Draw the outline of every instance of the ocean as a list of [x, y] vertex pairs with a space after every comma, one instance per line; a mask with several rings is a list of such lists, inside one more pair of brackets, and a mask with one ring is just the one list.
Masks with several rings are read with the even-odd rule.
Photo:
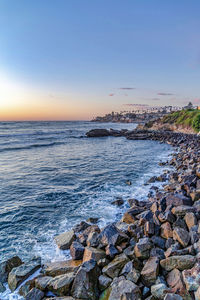
[[[136, 141], [128, 140], [122, 137], [86, 138], [85, 133], [93, 128], [133, 129], [137, 126], [133, 124], [77, 122], [0, 122], [0, 245], [1, 261], [14, 255], [18, 255], [25, 261], [35, 256], [41, 256], [43, 262], [65, 259], [70, 255], [68, 251], [63, 252], [58, 250], [53, 240], [54, 236], [71, 228], [76, 224], [91, 217], [98, 217], [100, 226], [120, 219], [124, 211], [129, 206], [125, 203], [122, 208], [114, 206], [110, 203], [118, 197], [122, 197], [125, 201], [130, 198], [146, 199], [150, 186], [144, 184], [151, 176], [162, 173], [163, 167], [158, 166], [159, 161], [167, 160], [172, 151], [171, 146], [153, 141]], [[126, 183], [127, 179], [133, 183], [129, 187]]]

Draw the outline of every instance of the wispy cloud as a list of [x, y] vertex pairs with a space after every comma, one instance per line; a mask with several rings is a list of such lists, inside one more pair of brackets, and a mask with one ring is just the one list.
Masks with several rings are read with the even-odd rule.
[[128, 104], [124, 104], [122, 105], [127, 106], [140, 107], [146, 107], [150, 105], [146, 104], [138, 104], [126, 103]]
[[157, 95], [164, 96], [173, 96], [175, 94], [172, 93], [160, 92], [158, 93], [157, 94]]
[[151, 100], [156, 101], [160, 101], [160, 98], [158, 98], [154, 97], [156, 98], [151, 98]]
[[133, 87], [120, 87], [119, 90], [135, 90], [137, 88]]

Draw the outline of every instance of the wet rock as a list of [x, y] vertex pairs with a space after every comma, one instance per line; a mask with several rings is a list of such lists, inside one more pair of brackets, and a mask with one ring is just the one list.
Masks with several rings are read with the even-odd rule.
[[195, 208], [191, 206], [176, 206], [178, 207], [174, 207], [172, 210], [172, 213], [177, 216], [182, 216], [183, 218], [186, 214], [187, 213], [196, 211], [195, 210]]
[[141, 238], [137, 244], [136, 245], [134, 249], [135, 254], [137, 258], [144, 259], [149, 258], [150, 252], [151, 247], [152, 249], [152, 245], [149, 238]]
[[84, 252], [83, 261], [83, 262], [90, 261], [92, 259], [97, 262], [98, 261], [101, 259], [105, 258], [106, 256], [105, 250], [104, 252], [103, 250], [91, 247], [86, 247]]
[[167, 287], [165, 284], [161, 283], [160, 284], [152, 285], [151, 288], [151, 294], [157, 299], [164, 299], [165, 295], [170, 292], [170, 289], [168, 288]]
[[166, 205], [169, 206], [171, 205], [176, 206], [181, 206], [183, 205], [190, 206], [192, 205], [192, 201], [191, 199], [180, 194], [169, 194], [166, 198]]
[[8, 277], [8, 275], [12, 269], [19, 266], [23, 263], [19, 257], [17, 256], [15, 256], [7, 260], [0, 263], [0, 282], [2, 282], [3, 283], [7, 281]]
[[70, 231], [63, 233], [59, 235], [54, 238], [57, 245], [61, 250], [64, 250], [69, 249], [72, 243], [75, 239], [75, 234], [73, 230], [70, 230]]
[[173, 234], [173, 239], [178, 241], [183, 247], [187, 247], [187, 244], [188, 246], [190, 240], [190, 236], [188, 232], [189, 231], [184, 230], [183, 228], [177, 227], [175, 229], [174, 227]]
[[108, 245], [105, 249], [106, 251], [106, 255], [110, 257], [110, 258], [114, 258], [115, 256], [115, 255], [119, 254], [119, 252], [117, 248], [114, 248], [116, 247], [112, 245]]
[[168, 273], [167, 276], [167, 283], [170, 288], [171, 288], [171, 292], [175, 293], [174, 294], [178, 293], [179, 295], [184, 296], [186, 293], [187, 292], [184, 285], [181, 272], [177, 269], [174, 269]]
[[0, 281], [0, 293], [3, 293], [6, 289], [2, 283]]
[[81, 260], [77, 261], [71, 260], [65, 260], [67, 261], [62, 261], [50, 263], [48, 264], [44, 267], [43, 272], [45, 275], [54, 277], [60, 275], [71, 272], [76, 272], [79, 268], [82, 262]]
[[152, 257], [148, 259], [143, 268], [141, 272], [142, 279], [145, 285], [149, 287], [150, 286], [155, 283], [156, 280], [159, 272], [159, 259], [156, 257]]
[[12, 269], [8, 276], [8, 284], [11, 291], [13, 291], [25, 280], [36, 271], [41, 267], [41, 259], [39, 258], [35, 258], [26, 263], [23, 264], [17, 267]]
[[188, 270], [184, 270], [182, 273], [183, 277], [183, 280], [186, 286], [186, 289], [189, 291], [197, 291], [198, 287], [199, 289], [200, 279], [200, 265], [198, 262], [193, 268]]
[[73, 260], [81, 260], [83, 257], [84, 252], [85, 248], [80, 243], [75, 241], [75, 242], [72, 243], [70, 247], [70, 253]]
[[25, 298], [27, 294], [28, 294], [31, 289], [35, 287], [35, 283], [34, 279], [26, 281], [24, 284], [23, 283], [19, 289], [19, 294]]
[[85, 246], [86, 246], [89, 236], [90, 236], [91, 239], [91, 234], [94, 233], [98, 233], [99, 235], [100, 231], [100, 228], [96, 225], [92, 225], [90, 226], [83, 231], [82, 233], [78, 235], [78, 241]]
[[164, 298], [164, 300], [183, 300], [183, 298], [181, 296], [177, 294], [167, 293]]
[[96, 261], [92, 260], [91, 260], [84, 263], [83, 264], [78, 271], [75, 278], [73, 283], [71, 292], [73, 297], [75, 298], [91, 300], [97, 300], [99, 296], [98, 285], [98, 279], [100, 275], [100, 270], [98, 266], [97, 265]]
[[171, 256], [167, 258], [160, 261], [160, 263], [161, 267], [167, 271], [171, 271], [172, 269], [176, 268], [180, 270], [183, 270], [192, 268], [194, 265], [196, 260], [195, 257], [194, 257], [190, 255], [184, 255], [180, 256]]
[[185, 218], [184, 216], [185, 223], [186, 223], [189, 230], [190, 230], [190, 228], [196, 225], [197, 225], [197, 219], [194, 213], [186, 213]]
[[130, 208], [127, 212], [125, 212], [122, 218], [122, 222], [124, 222], [128, 224], [131, 224], [135, 222], [135, 219], [136, 215], [140, 214], [140, 213], [144, 212], [144, 208], [134, 205], [134, 206]]
[[25, 298], [27, 300], [40, 300], [44, 297], [44, 293], [38, 289], [36, 288], [32, 288], [27, 294]]
[[99, 282], [99, 287], [101, 291], [102, 289], [102, 291], [109, 287], [112, 282], [112, 279], [104, 275], [100, 275], [99, 280], [98, 278]]
[[129, 240], [129, 238], [126, 234], [119, 230], [118, 230], [114, 224], [109, 224], [111, 225], [107, 225], [102, 231], [99, 236], [99, 240], [102, 245], [105, 246], [110, 245], [110, 244], [115, 246], [120, 244], [122, 242]]
[[117, 199], [111, 202], [112, 205], [120, 206], [124, 204], [124, 200], [122, 198], [118, 198], [120, 199]]
[[81, 223], [74, 226], [73, 230], [75, 233], [79, 233], [83, 231], [89, 227], [90, 227], [90, 224], [86, 223], [88, 222], [83, 221], [81, 222], [79, 222]]
[[106, 266], [102, 269], [103, 274], [105, 274], [110, 277], [113, 278], [118, 276], [121, 270], [124, 266], [129, 260], [127, 256], [123, 253], [124, 254], [117, 255], [114, 260], [113, 260]]
[[169, 222], [166, 222], [162, 224], [161, 227], [161, 237], [167, 239], [171, 238], [172, 236], [173, 238], [173, 232], [171, 226]]
[[99, 233], [97, 232], [93, 232], [89, 233], [86, 243], [88, 247], [97, 247], [99, 244]]
[[139, 287], [132, 282], [128, 280], [124, 279], [116, 278], [113, 282], [111, 286], [111, 290], [109, 298], [109, 300], [132, 300], [141, 300], [141, 293]]
[[44, 292], [48, 290], [47, 289], [48, 285], [53, 278], [54, 277], [46, 276], [42, 276], [44, 277], [39, 277], [35, 279], [35, 287]]
[[71, 272], [73, 273], [69, 273], [57, 276], [50, 280], [48, 284], [48, 289], [56, 295], [61, 296], [68, 295], [70, 288], [75, 277], [75, 273]]
[[111, 135], [109, 131], [106, 129], [93, 129], [91, 130], [86, 133], [87, 137], [104, 137], [109, 136]]
[[99, 218], [95, 217], [91, 217], [87, 219], [87, 222], [94, 224], [96, 224], [99, 220]]

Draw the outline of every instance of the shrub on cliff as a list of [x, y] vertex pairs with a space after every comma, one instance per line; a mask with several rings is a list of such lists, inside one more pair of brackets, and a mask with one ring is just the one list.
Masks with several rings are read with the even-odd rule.
[[193, 120], [192, 125], [193, 129], [198, 132], [200, 131], [200, 113], [197, 115], [196, 116]]

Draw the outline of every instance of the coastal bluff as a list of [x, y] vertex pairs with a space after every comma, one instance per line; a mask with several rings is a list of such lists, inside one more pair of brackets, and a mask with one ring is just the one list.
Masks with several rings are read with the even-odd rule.
[[[154, 300], [158, 299], [171, 300], [175, 299], [196, 300], [200, 299], [200, 167], [200, 137], [196, 134], [187, 134], [171, 131], [135, 130], [131, 131], [123, 130], [115, 130], [95, 129], [87, 133], [88, 138], [115, 136], [123, 136], [131, 140], [154, 140], [172, 145], [174, 152], [169, 161], [159, 163], [171, 168], [159, 176], [153, 176], [149, 182], [159, 182], [163, 185], [159, 188], [155, 186], [147, 198], [142, 201], [135, 199], [128, 199], [129, 209], [125, 212], [119, 222], [112, 222], [103, 228], [99, 227], [97, 219], [84, 220], [69, 231], [55, 237], [55, 242], [60, 250], [70, 250], [71, 259], [43, 264], [40, 258], [34, 258], [28, 262], [24, 262], [16, 256], [0, 263], [0, 292], [4, 291], [6, 281], [11, 291], [19, 289], [19, 293], [25, 299], [39, 300], [43, 299], [84, 300], [132, 300], [141, 299]], [[119, 201], [115, 201], [113, 205], [123, 205], [123, 198]], [[33, 279], [26, 281], [32, 274], [36, 274]]]

